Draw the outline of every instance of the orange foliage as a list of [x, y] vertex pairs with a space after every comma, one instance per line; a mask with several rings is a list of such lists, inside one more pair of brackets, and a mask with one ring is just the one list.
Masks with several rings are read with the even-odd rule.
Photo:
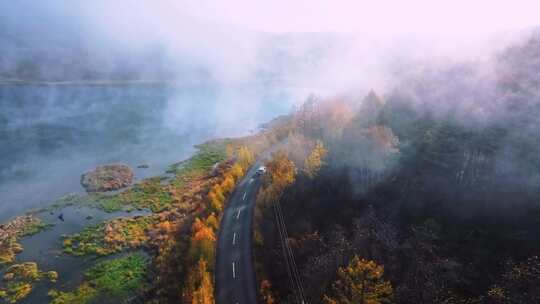
[[199, 259], [197, 264], [190, 270], [189, 274], [184, 291], [183, 296], [183, 303], [202, 304], [214, 304], [214, 290], [212, 281], [212, 277], [211, 273], [207, 270], [207, 262], [203, 259]]
[[260, 294], [262, 299], [262, 303], [267, 304], [272, 304], [276, 303], [271, 291], [272, 287], [270, 281], [266, 280], [263, 280], [261, 283], [260, 290]]
[[[217, 166], [216, 175], [206, 175], [202, 174], [188, 177], [170, 185], [169, 190], [172, 200], [173, 210], [163, 216], [152, 232], [152, 241], [158, 252], [155, 259], [157, 288], [156, 293], [162, 302], [174, 302], [210, 304], [214, 303], [213, 292], [213, 274], [216, 239], [216, 232], [219, 226], [219, 219], [225, 203], [226, 197], [233, 191], [235, 186], [254, 159], [253, 153], [246, 147], [240, 147], [235, 163], [231, 160], [226, 161]], [[234, 149], [231, 145], [226, 148], [229, 159]], [[190, 222], [191, 216], [186, 216], [185, 211], [190, 211], [195, 220]], [[178, 279], [184, 280], [185, 284], [178, 283]]]

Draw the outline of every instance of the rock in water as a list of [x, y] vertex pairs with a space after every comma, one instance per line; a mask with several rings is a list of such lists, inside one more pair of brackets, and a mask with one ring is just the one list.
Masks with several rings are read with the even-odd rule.
[[132, 183], [134, 174], [132, 170], [127, 165], [119, 164], [112, 164], [110, 165], [104, 165], [96, 167], [94, 170], [86, 173], [81, 176], [81, 185], [85, 188], [87, 192], [99, 192], [116, 190], [128, 186]]

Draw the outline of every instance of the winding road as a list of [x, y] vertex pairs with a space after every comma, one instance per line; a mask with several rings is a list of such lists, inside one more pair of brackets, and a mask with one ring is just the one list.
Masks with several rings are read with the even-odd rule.
[[257, 304], [257, 289], [252, 254], [252, 225], [253, 211], [258, 190], [261, 184], [260, 178], [255, 171], [262, 165], [262, 160], [258, 160], [251, 168], [243, 179], [236, 187], [229, 200], [221, 221], [218, 238], [216, 257], [215, 282], [216, 286], [216, 304]]

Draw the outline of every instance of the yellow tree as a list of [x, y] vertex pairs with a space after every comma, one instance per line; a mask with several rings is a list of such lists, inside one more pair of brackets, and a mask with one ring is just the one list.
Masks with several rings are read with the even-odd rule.
[[223, 191], [223, 190], [220, 184], [215, 184], [212, 188], [209, 193], [208, 196], [210, 200], [211, 208], [213, 211], [220, 212], [222, 211], [224, 202], [225, 202], [225, 197]]
[[215, 213], [213, 211], [206, 219], [206, 224], [207, 226], [212, 228], [215, 231], [217, 231], [219, 227], [219, 221]]
[[191, 271], [188, 279], [187, 286], [184, 296], [184, 300], [186, 303], [199, 304], [214, 304], [214, 289], [211, 275], [207, 268], [207, 263], [204, 259], [200, 259], [195, 267]]
[[325, 296], [324, 302], [330, 304], [336, 303], [345, 304], [371, 304], [390, 303], [392, 296], [392, 287], [390, 283], [382, 278], [384, 271], [383, 266], [378, 265], [373, 261], [369, 261], [355, 256], [348, 266], [342, 267], [338, 270], [337, 278], [336, 282], [332, 285], [332, 289], [333, 297]]
[[231, 176], [233, 177], [235, 181], [238, 181], [244, 174], [244, 170], [241, 165], [237, 164], [234, 164], [229, 171]]
[[277, 201], [281, 196], [286, 187], [293, 183], [295, 179], [296, 169], [294, 163], [289, 159], [287, 153], [284, 151], [280, 150], [272, 154], [272, 159], [265, 164], [268, 170], [268, 175], [265, 176], [265, 186], [260, 190], [257, 197], [257, 201], [261, 204], [266, 206]]
[[238, 162], [240, 165], [244, 170], [248, 168], [254, 162], [255, 158], [253, 153], [249, 148], [245, 146], [241, 146], [238, 151]]
[[324, 146], [322, 142], [318, 140], [316, 143], [315, 147], [308, 157], [306, 159], [304, 163], [304, 170], [307, 176], [311, 178], [314, 178], [324, 163], [324, 159], [327, 153], [327, 151]]
[[267, 163], [267, 167], [270, 174], [271, 182], [272, 186], [276, 187], [279, 191], [279, 192], [283, 191], [286, 187], [294, 182], [295, 178], [296, 169], [294, 164], [288, 157], [287, 153], [281, 150], [274, 153], [271, 161]]
[[222, 188], [224, 193], [226, 194], [230, 194], [234, 188], [235, 186], [235, 181], [233, 177], [230, 173], [227, 173], [221, 184], [221, 188]]
[[216, 237], [212, 227], [210, 227], [203, 221], [198, 218], [197, 217], [192, 227], [192, 232], [193, 234], [191, 239], [190, 254], [192, 261], [196, 261], [202, 258], [206, 260], [211, 266], [214, 265], [214, 250], [216, 239]]

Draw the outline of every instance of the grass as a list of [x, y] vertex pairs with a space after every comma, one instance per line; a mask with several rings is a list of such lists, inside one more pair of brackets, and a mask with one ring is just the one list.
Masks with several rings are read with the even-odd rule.
[[0, 242], [0, 268], [1, 270], [4, 266], [14, 262], [16, 254], [22, 251], [22, 246], [18, 243], [16, 237], [12, 237], [7, 239]]
[[167, 208], [172, 203], [172, 199], [167, 189], [167, 185], [161, 184], [162, 178], [158, 177], [147, 179], [136, 185], [131, 189], [119, 195], [120, 197], [121, 204], [129, 204], [139, 209], [149, 209], [154, 213], [160, 212]]
[[156, 221], [153, 217], [141, 217], [131, 218], [118, 218], [97, 225], [85, 227], [80, 233], [65, 237], [63, 242], [64, 252], [71, 255], [78, 256], [96, 255], [101, 256], [109, 255], [123, 250], [127, 248], [137, 248], [145, 244], [148, 239], [146, 232]]
[[140, 254], [131, 254], [126, 256], [102, 262], [94, 266], [84, 273], [85, 278], [85, 282], [72, 292], [66, 292], [51, 290], [48, 295], [52, 298], [51, 304], [62, 304], [66, 303], [75, 304], [84, 304], [94, 302], [99, 296], [110, 297], [120, 300], [126, 299], [132, 295], [137, 291], [145, 288], [146, 284], [145, 280], [148, 262], [147, 258]]
[[226, 159], [226, 142], [220, 142], [214, 141], [212, 142], [208, 142], [195, 147], [199, 150], [190, 159], [170, 166], [168, 172], [177, 174], [175, 176], [181, 176], [193, 174], [198, 174], [209, 170], [217, 163]]
[[134, 290], [138, 290], [145, 285], [144, 278], [146, 273], [147, 263], [147, 259], [141, 254], [133, 254], [124, 257], [103, 262], [93, 267], [85, 273], [85, 277], [92, 282], [92, 283], [99, 291], [111, 296], [119, 298], [130, 295]]
[[27, 297], [33, 289], [33, 284], [42, 280], [43, 279], [47, 279], [51, 282], [56, 282], [58, 275], [55, 271], [44, 272], [39, 270], [37, 264], [32, 262], [26, 262], [26, 263], [11, 265], [6, 271], [4, 275], [3, 284], [0, 282], [0, 299], [2, 299], [8, 303], [16, 303]]
[[29, 236], [33, 235], [50, 228], [54, 225], [45, 223], [38, 221], [37, 222], [33, 222], [25, 226], [19, 234], [19, 237]]
[[63, 292], [54, 290], [50, 290], [49, 295], [52, 299], [49, 304], [84, 304], [89, 303], [98, 295], [98, 291], [87, 283], [84, 283], [75, 290], [71, 292]]
[[[142, 209], [147, 209], [155, 213], [158, 213], [167, 209], [171, 204], [173, 200], [168, 190], [169, 185], [161, 183], [165, 177], [152, 177], [144, 180], [136, 184], [131, 188], [119, 193], [111, 194], [100, 193], [80, 194], [73, 194], [67, 195], [58, 200], [47, 208], [35, 211], [35, 212], [48, 211], [55, 209], [60, 209], [69, 206], [85, 206], [97, 208], [109, 213], [123, 210]], [[167, 173], [173, 173], [177, 176], [172, 182], [172, 186], [178, 188], [183, 187], [184, 179], [199, 175], [209, 171], [215, 164], [226, 159], [226, 141], [212, 141], [196, 146], [198, 150], [193, 156], [185, 161], [174, 164], [169, 167]]]
[[23, 250], [22, 246], [18, 242], [19, 238], [36, 234], [53, 226], [50, 224], [43, 223], [42, 220], [34, 216], [29, 215], [27, 216], [20, 216], [5, 225], [5, 230], [0, 239], [0, 269], [9, 264], [15, 262], [15, 256]]
[[93, 226], [87, 226], [79, 233], [66, 237], [63, 242], [64, 252], [68, 254], [77, 256], [92, 255], [107, 255], [113, 253], [114, 251], [106, 248], [104, 241], [105, 234], [104, 227], [104, 223]]
[[85, 206], [97, 208], [109, 213], [124, 210], [130, 210], [134, 208], [141, 209], [148, 209], [155, 213], [160, 212], [167, 208], [171, 203], [172, 199], [167, 190], [167, 185], [162, 183], [163, 177], [156, 177], [146, 179], [135, 185], [131, 188], [123, 192], [114, 194], [95, 193], [87, 194], [71, 194], [63, 197], [47, 208], [39, 211], [45, 211], [55, 209], [60, 209], [69, 206]]
[[22, 282], [9, 282], [5, 290], [0, 290], [0, 299], [4, 299], [8, 303], [16, 303], [25, 298], [29, 295], [33, 288], [30, 283]]

